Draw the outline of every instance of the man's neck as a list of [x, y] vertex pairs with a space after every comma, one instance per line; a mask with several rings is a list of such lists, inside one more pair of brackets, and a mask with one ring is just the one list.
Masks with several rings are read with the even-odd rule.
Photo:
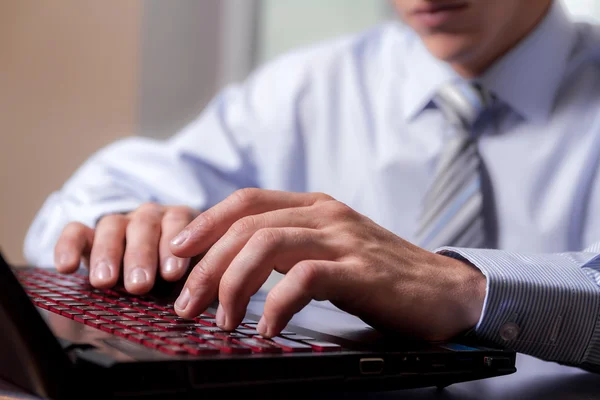
[[[460, 75], [466, 79], [472, 79], [480, 76], [497, 61], [528, 36], [544, 19], [548, 13], [552, 5], [552, 1], [548, 1], [533, 18], [531, 18], [519, 21], [506, 30], [506, 35], [501, 35], [497, 38], [495, 43], [491, 43], [487, 46], [484, 46], [479, 54], [474, 54], [467, 60], [451, 63], [451, 67]], [[522, 0], [526, 2], [532, 0]]]

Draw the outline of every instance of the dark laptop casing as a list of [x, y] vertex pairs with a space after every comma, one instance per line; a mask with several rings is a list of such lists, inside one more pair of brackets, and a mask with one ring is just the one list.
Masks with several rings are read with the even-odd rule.
[[[232, 393], [280, 394], [283, 388], [287, 393], [313, 391], [377, 391], [432, 386], [442, 387], [459, 382], [510, 374], [516, 371], [514, 351], [475, 346], [469, 351], [460, 350], [461, 344], [438, 344], [410, 342], [397, 337], [384, 336], [373, 331], [360, 331], [342, 338], [291, 324], [286, 329], [343, 345], [348, 350], [332, 353], [316, 353], [189, 356], [171, 356], [77, 322], [57, 314], [35, 307], [0, 254], [0, 377], [34, 394], [51, 399], [92, 398], [195, 398], [200, 395]], [[247, 318], [258, 320], [260, 315], [248, 313]], [[305, 313], [319, 311], [307, 309]]]

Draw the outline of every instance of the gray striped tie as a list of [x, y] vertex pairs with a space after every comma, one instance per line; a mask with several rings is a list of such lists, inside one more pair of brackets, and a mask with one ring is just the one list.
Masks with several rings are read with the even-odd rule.
[[493, 102], [493, 97], [477, 84], [460, 83], [447, 85], [441, 88], [434, 100], [449, 122], [458, 131], [446, 146], [437, 167], [433, 183], [427, 193], [423, 203], [423, 209], [416, 236], [416, 243], [422, 247], [431, 250], [443, 246], [467, 247], [476, 248], [486, 245], [486, 230], [483, 212], [483, 202], [481, 164], [473, 128]]

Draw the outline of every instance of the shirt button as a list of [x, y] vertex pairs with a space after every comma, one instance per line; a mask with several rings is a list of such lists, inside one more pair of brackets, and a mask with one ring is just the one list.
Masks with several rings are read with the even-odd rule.
[[520, 333], [520, 327], [516, 324], [512, 322], [508, 322], [501, 326], [500, 331], [500, 336], [503, 340], [508, 341], [516, 339]]

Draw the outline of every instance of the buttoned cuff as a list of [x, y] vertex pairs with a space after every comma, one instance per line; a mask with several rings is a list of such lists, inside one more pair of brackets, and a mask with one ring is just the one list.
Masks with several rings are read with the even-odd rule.
[[472, 332], [475, 337], [485, 342], [548, 360], [575, 365], [585, 361], [587, 352], [595, 345], [592, 341], [600, 311], [599, 288], [583, 269], [586, 263], [591, 261], [595, 255], [590, 253], [542, 254], [528, 254], [514, 253], [497, 250], [442, 247], [435, 252], [468, 262], [481, 270], [487, 279], [486, 294], [482, 315]]

